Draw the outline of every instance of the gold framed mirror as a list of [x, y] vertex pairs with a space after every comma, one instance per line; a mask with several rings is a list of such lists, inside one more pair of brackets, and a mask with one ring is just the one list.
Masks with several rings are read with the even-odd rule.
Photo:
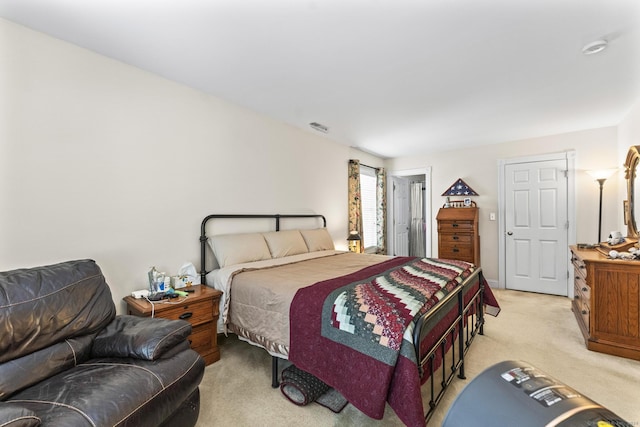
[[636, 202], [640, 203], [640, 183], [636, 183], [636, 179], [638, 175], [638, 166], [640, 159], [640, 146], [630, 146], [625, 163], [625, 177], [627, 181], [627, 199], [624, 204], [625, 210], [624, 214], [627, 225], [628, 233], [628, 238], [637, 240], [639, 236], [638, 229], [640, 222], [640, 206], [635, 206]]

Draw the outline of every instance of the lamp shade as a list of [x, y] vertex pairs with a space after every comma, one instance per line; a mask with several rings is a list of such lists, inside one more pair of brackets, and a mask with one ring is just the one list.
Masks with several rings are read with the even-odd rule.
[[604, 179], [605, 180], [607, 179], [617, 172], [618, 169], [614, 168], [612, 169], [611, 169], [589, 170], [586, 172], [596, 180]]

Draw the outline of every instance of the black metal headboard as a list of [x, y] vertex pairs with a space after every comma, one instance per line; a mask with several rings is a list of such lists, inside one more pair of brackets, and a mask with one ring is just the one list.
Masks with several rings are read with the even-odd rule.
[[206, 274], [208, 273], [206, 270], [206, 244], [207, 240], [206, 231], [206, 225], [209, 220], [214, 219], [275, 219], [275, 231], [280, 231], [280, 218], [321, 218], [323, 222], [323, 226], [326, 227], [326, 219], [323, 215], [317, 214], [213, 214], [205, 217], [201, 224], [200, 240], [201, 252], [201, 268], [200, 275], [202, 284], [206, 284]]

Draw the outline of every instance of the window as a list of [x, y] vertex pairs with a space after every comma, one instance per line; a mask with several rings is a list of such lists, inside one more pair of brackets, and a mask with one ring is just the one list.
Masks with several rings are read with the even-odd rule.
[[361, 165], [360, 172], [361, 200], [362, 210], [362, 222], [363, 226], [362, 235], [362, 244], [366, 250], [375, 250], [377, 246], [377, 216], [376, 218], [377, 203], [376, 178], [375, 169]]

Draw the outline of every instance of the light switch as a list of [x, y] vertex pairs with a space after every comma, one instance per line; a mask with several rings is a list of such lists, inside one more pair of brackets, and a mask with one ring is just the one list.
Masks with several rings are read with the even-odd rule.
[[496, 219], [496, 214], [493, 212], [491, 212], [490, 215], [490, 221], [495, 221]]

